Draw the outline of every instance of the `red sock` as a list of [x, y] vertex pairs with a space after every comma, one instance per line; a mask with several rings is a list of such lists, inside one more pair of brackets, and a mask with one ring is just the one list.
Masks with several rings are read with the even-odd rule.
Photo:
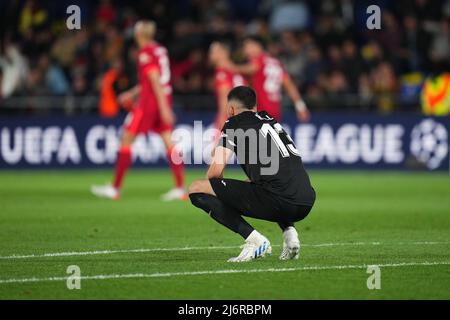
[[131, 148], [129, 147], [121, 147], [119, 150], [118, 154], [118, 158], [116, 163], [115, 172], [115, 176], [114, 180], [113, 185], [116, 189], [120, 189], [121, 188], [123, 179], [126, 172], [132, 163], [131, 152]]
[[168, 162], [175, 180], [176, 187], [180, 188], [184, 187], [184, 166], [182, 157], [180, 153], [173, 145], [172, 147], [167, 150], [167, 156]]

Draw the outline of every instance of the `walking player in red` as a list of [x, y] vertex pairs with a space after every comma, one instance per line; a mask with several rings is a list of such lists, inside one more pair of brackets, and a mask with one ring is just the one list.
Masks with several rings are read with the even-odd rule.
[[184, 186], [184, 167], [180, 153], [175, 148], [171, 138], [175, 118], [172, 108], [172, 90], [170, 82], [170, 71], [169, 60], [166, 48], [156, 42], [154, 38], [156, 31], [156, 25], [150, 21], [138, 21], [135, 26], [135, 39], [139, 47], [137, 64], [138, 68], [139, 85], [121, 94], [118, 99], [122, 104], [138, 97], [137, 102], [126, 118], [124, 124], [122, 138], [115, 169], [115, 175], [112, 185], [92, 186], [91, 190], [94, 195], [105, 198], [116, 199], [120, 198], [120, 192], [125, 174], [132, 163], [131, 147], [137, 135], [147, 133], [151, 131], [158, 133], [164, 142], [167, 152], [167, 158], [175, 180], [176, 187], [162, 196], [162, 200], [168, 201], [188, 198]]
[[266, 111], [280, 123], [282, 117], [281, 106], [282, 88], [284, 88], [291, 99], [294, 103], [298, 119], [303, 122], [308, 121], [311, 116], [295, 85], [279, 60], [268, 55], [264, 50], [263, 42], [259, 37], [249, 36], [243, 41], [243, 51], [249, 62], [243, 65], [235, 65], [234, 70], [245, 76], [250, 77], [251, 83], [257, 95], [257, 105], [258, 111]]
[[230, 49], [225, 43], [216, 41], [211, 44], [209, 51], [209, 59], [211, 63], [215, 68], [214, 81], [214, 88], [217, 100], [218, 111], [215, 123], [215, 126], [219, 131], [220, 136], [220, 131], [228, 117], [227, 110], [227, 94], [235, 87], [244, 85], [245, 81], [243, 77], [232, 69], [232, 64], [230, 56]]

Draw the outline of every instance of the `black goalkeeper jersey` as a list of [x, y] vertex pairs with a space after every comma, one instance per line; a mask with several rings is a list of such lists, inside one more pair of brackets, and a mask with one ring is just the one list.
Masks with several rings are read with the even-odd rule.
[[264, 111], [258, 112], [246, 111], [228, 119], [223, 128], [219, 144], [233, 151], [236, 155], [237, 159], [250, 181], [263, 187], [281, 199], [295, 205], [313, 205], [315, 198], [315, 192], [310, 183], [309, 177], [303, 166], [299, 152], [291, 138], [277, 121]]

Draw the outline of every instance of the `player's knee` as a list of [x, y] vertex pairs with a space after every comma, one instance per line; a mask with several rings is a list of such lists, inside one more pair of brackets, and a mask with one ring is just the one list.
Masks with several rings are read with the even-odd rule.
[[193, 181], [190, 185], [188, 189], [188, 193], [191, 194], [200, 192], [198, 191], [199, 189], [199, 185], [198, 181]]
[[133, 143], [135, 139], [136, 136], [133, 133], [125, 131], [123, 134], [121, 141], [121, 146], [130, 147]]
[[201, 193], [204, 192], [203, 183], [203, 181], [199, 180], [195, 180], [197, 181], [192, 182], [189, 187], [188, 190], [189, 194], [197, 193]]

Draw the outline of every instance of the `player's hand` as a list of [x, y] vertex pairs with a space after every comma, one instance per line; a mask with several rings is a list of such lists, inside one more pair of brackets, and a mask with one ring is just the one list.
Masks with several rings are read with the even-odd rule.
[[306, 109], [307, 110], [299, 111], [297, 113], [297, 117], [300, 122], [309, 122], [311, 118], [310, 112]]
[[297, 114], [298, 120], [301, 122], [307, 122], [309, 121], [311, 117], [310, 113], [303, 100], [300, 100], [296, 102], [295, 107]]
[[128, 105], [132, 104], [134, 96], [132, 92], [128, 91], [126, 91], [122, 93], [118, 96], [118, 101], [120, 105], [124, 106], [128, 106]]
[[164, 123], [170, 125], [174, 125], [176, 120], [176, 118], [174, 112], [169, 108], [163, 108], [161, 111], [161, 117]]

